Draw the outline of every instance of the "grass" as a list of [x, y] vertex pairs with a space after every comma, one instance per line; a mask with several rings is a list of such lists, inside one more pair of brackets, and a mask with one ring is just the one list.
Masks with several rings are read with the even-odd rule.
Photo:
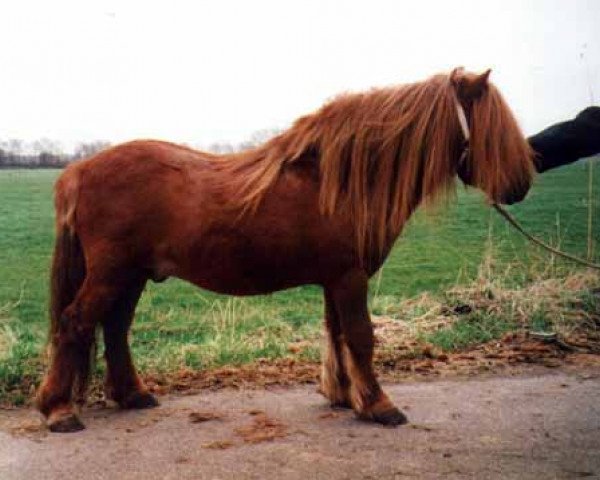
[[[159, 285], [149, 284], [138, 306], [132, 337], [132, 347], [138, 368], [145, 372], [169, 372], [185, 366], [194, 369], [247, 363], [260, 358], [275, 358], [290, 355], [288, 345], [307, 340], [313, 345], [297, 354], [312, 359], [319, 358], [316, 346], [320, 333], [323, 308], [320, 287], [308, 286], [264, 296], [245, 298], [222, 297], [173, 279]], [[488, 277], [501, 274], [508, 288], [527, 285], [535, 279], [565, 276], [573, 267], [531, 246], [486, 205], [479, 193], [459, 188], [457, 202], [428, 212], [418, 212], [411, 221], [385, 264], [382, 275], [372, 278], [371, 303], [374, 314], [395, 315], [402, 302], [425, 291], [438, 296], [455, 285], [465, 285], [481, 276], [481, 268], [487, 269]], [[52, 184], [60, 172], [53, 170], [0, 170], [0, 400], [22, 401], [23, 384], [32, 389], [39, 380], [43, 366], [43, 348], [47, 329], [48, 271], [53, 240]], [[528, 199], [510, 210], [530, 231], [555, 245], [581, 256], [586, 255], [587, 201], [587, 170], [581, 162], [540, 176]], [[475, 313], [452, 324], [449, 331], [433, 332], [428, 339], [443, 348], [452, 349], [493, 338], [514, 327], [513, 320]], [[600, 224], [598, 220], [594, 226], [595, 252], [599, 252]], [[532, 321], [541, 328], [545, 325], [540, 312]], [[594, 190], [600, 193], [600, 176], [596, 170]], [[408, 317], [416, 318], [425, 313], [416, 308]], [[594, 210], [600, 212], [600, 198], [598, 194]]]
[[600, 281], [600, 275], [592, 271], [572, 273], [562, 278], [541, 278], [523, 287], [511, 288], [507, 286], [506, 278], [480, 279], [468, 287], [456, 287], [444, 295], [445, 305], [459, 304], [463, 311], [456, 308], [445, 313], [447, 325], [440, 328], [425, 328], [423, 334], [419, 335], [420, 339], [448, 351], [458, 350], [502, 337], [505, 333], [522, 329], [539, 333], [557, 333], [564, 338], [581, 338], [591, 346], [599, 340], [598, 329], [600, 325], [600, 297], [597, 292]]
[[516, 324], [509, 319], [493, 315], [487, 315], [479, 313], [465, 318], [461, 318], [449, 327], [437, 331], [425, 337], [427, 341], [439, 347], [445, 351], [451, 351], [464, 348], [475, 344], [487, 342], [500, 337], [505, 333], [515, 328]]

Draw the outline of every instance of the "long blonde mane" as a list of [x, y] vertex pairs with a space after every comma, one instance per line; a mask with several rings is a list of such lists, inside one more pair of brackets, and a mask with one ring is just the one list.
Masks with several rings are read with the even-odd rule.
[[[421, 82], [371, 90], [363, 93], [345, 94], [334, 99], [315, 112], [297, 120], [291, 128], [255, 149], [224, 157], [219, 162], [220, 169], [231, 171], [237, 197], [230, 199], [232, 205], [247, 210], [257, 208], [266, 191], [277, 180], [283, 167], [312, 154], [318, 159], [320, 176], [320, 210], [325, 216], [346, 208], [354, 221], [358, 251], [362, 253], [368, 248], [375, 247], [382, 251], [391, 236], [397, 235], [419, 202], [438, 199], [453, 188], [458, 167], [457, 163], [463, 139], [456, 111], [456, 92], [449, 74], [440, 74]], [[532, 169], [531, 152], [510, 111], [496, 88], [490, 83], [483, 94], [473, 101], [470, 120], [471, 138], [471, 153], [465, 166], [473, 179], [473, 184], [482, 188], [493, 200], [514, 182], [529, 180]]]

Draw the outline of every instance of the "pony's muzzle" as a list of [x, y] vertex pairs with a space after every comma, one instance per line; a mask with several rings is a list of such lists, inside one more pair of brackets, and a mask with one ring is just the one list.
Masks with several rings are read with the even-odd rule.
[[507, 205], [511, 205], [520, 202], [525, 199], [529, 190], [529, 185], [527, 188], [523, 188], [509, 192], [509, 193], [502, 196], [498, 203]]

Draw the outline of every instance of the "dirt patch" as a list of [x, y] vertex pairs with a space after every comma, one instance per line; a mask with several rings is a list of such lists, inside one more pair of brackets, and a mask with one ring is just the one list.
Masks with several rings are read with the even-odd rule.
[[263, 410], [259, 409], [250, 409], [246, 412], [250, 415], [257, 415], [266, 413]]
[[396, 345], [394, 349], [387, 349], [376, 357], [376, 363], [379, 367], [383, 378], [389, 380], [413, 377], [448, 376], [469, 376], [479, 373], [491, 373], [517, 369], [520, 364], [536, 364], [548, 366], [558, 366], [567, 361], [569, 353], [556, 344], [551, 344], [531, 338], [525, 333], [508, 333], [501, 339], [486, 343], [464, 351], [453, 353], [445, 353], [433, 346], [410, 341], [403, 344]]
[[289, 358], [270, 361], [264, 360], [237, 367], [224, 367], [202, 371], [190, 369], [182, 369], [173, 374], [148, 374], [143, 376], [145, 383], [152, 392], [159, 394], [171, 392], [192, 392], [198, 390], [218, 390], [224, 388], [262, 388], [275, 385], [288, 386], [315, 382], [319, 369], [319, 364], [314, 362], [304, 362]]
[[261, 413], [253, 417], [252, 424], [236, 428], [235, 433], [242, 438], [245, 443], [257, 443], [274, 440], [276, 438], [282, 438], [287, 436], [287, 426], [279, 420], [274, 418], [269, 417], [265, 414]]
[[331, 412], [325, 412], [319, 415], [318, 418], [321, 419], [332, 419], [339, 418], [340, 414], [334, 411], [329, 411]]
[[213, 420], [219, 420], [223, 418], [223, 415], [219, 413], [208, 411], [195, 411], [189, 413], [188, 418], [191, 423], [201, 423]]
[[202, 448], [208, 449], [219, 450], [224, 450], [232, 447], [235, 445], [233, 441], [229, 440], [216, 440], [214, 441], [213, 441], [202, 444]]
[[38, 419], [25, 419], [27, 420], [18, 421], [7, 430], [15, 437], [23, 437], [38, 442], [45, 438], [49, 433], [45, 425]]

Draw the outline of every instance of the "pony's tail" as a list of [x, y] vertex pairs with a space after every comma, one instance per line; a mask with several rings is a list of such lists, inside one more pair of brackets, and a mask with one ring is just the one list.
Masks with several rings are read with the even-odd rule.
[[59, 179], [55, 187], [56, 235], [51, 271], [50, 288], [50, 315], [49, 346], [53, 345], [59, 332], [62, 313], [68, 305], [72, 303], [85, 278], [86, 268], [83, 252], [79, 238], [75, 229], [75, 210], [79, 188], [79, 178], [77, 170], [68, 168]]
[[[75, 219], [75, 213], [79, 190], [80, 179], [78, 170], [75, 165], [66, 169], [57, 182], [55, 189], [56, 237], [51, 270], [50, 289], [50, 324], [48, 340], [48, 354], [51, 362], [59, 339], [71, 325], [63, 325], [63, 312], [74, 300], [77, 293], [83, 284], [86, 274], [86, 266], [82, 246], [76, 230]], [[90, 370], [94, 363], [96, 354], [96, 347], [94, 338], [89, 357], [76, 366], [77, 371], [73, 391], [76, 402], [81, 403], [84, 397], [88, 382]]]
[[51, 270], [50, 297], [50, 322], [49, 341], [51, 345], [54, 341], [55, 337], [59, 332], [61, 316], [66, 307], [71, 304], [83, 282], [86, 271], [85, 262], [79, 238], [75, 233], [61, 227], [57, 234]]

